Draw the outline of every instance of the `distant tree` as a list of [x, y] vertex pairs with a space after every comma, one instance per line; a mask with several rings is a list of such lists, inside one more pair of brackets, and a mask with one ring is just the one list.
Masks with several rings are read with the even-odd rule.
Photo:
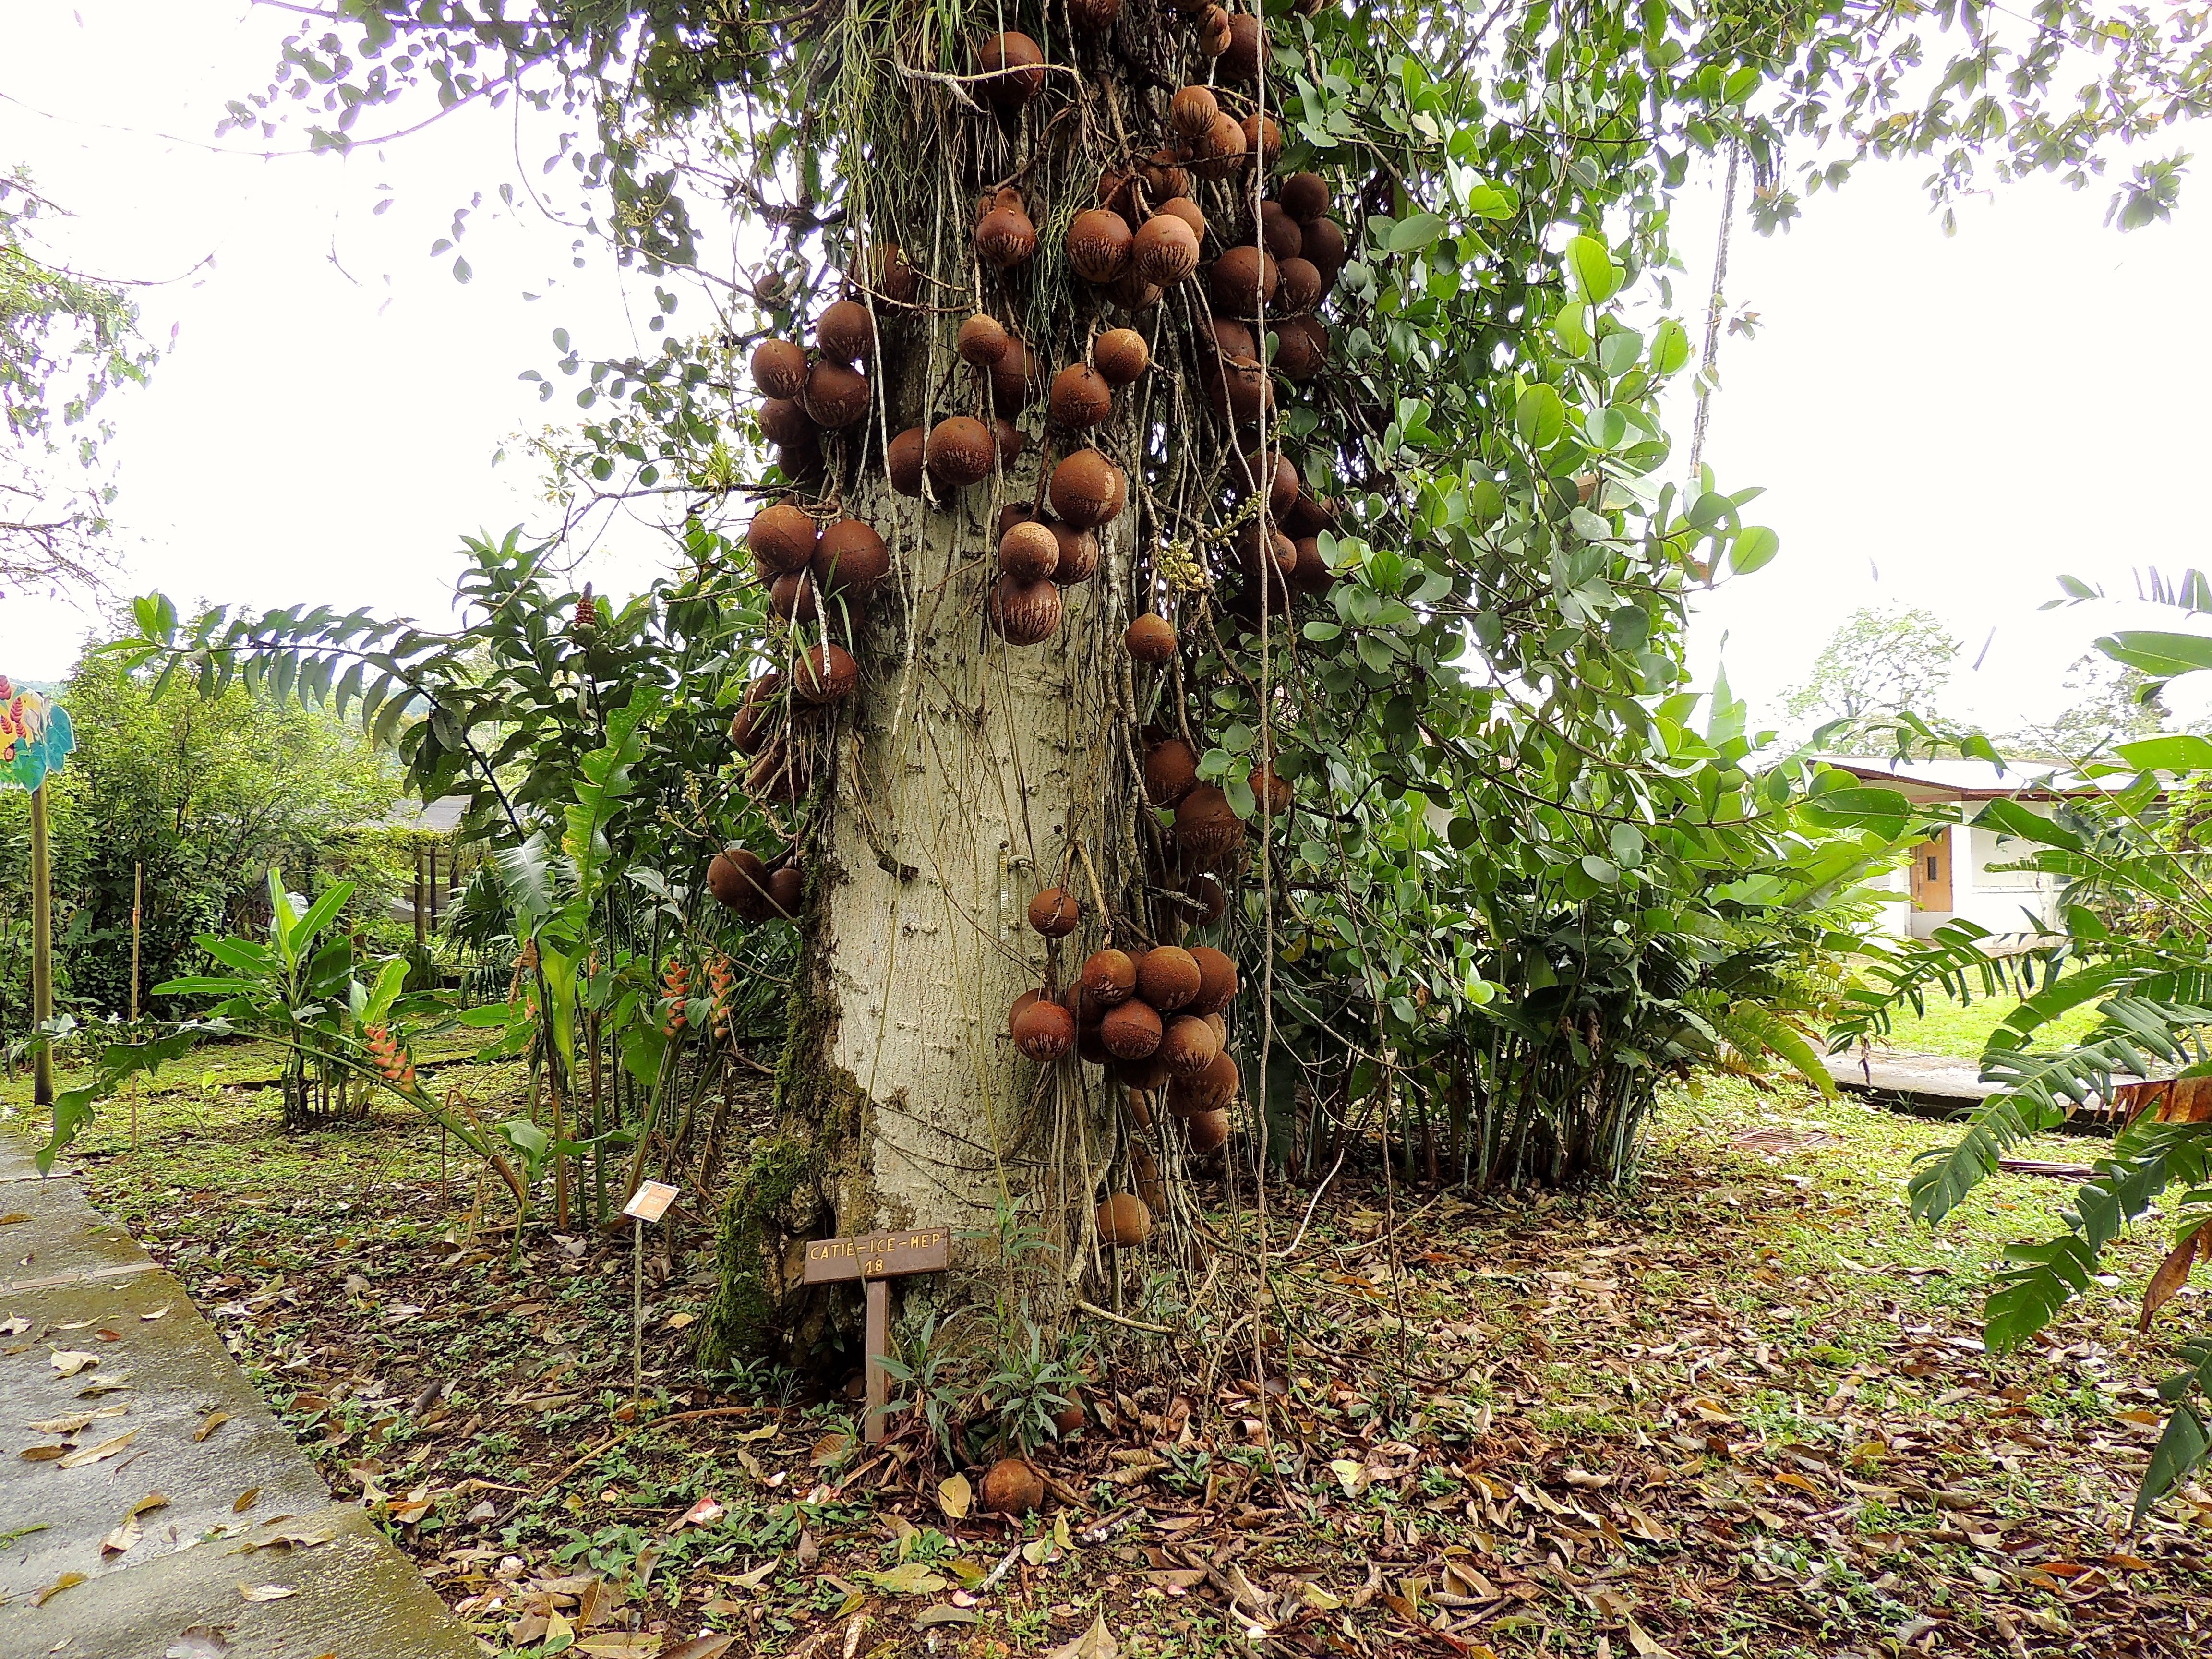
[[118, 285], [81, 276], [36, 252], [27, 228], [41, 215], [58, 211], [20, 169], [0, 176], [0, 587], [95, 585], [107, 559], [103, 544], [114, 485], [102, 466], [100, 452], [112, 430], [94, 412], [105, 395], [118, 386], [143, 381], [155, 356], [137, 332], [137, 310]]
[[2080, 762], [2118, 744], [2166, 731], [2171, 714], [2157, 690], [2160, 683], [2139, 670], [2093, 652], [2075, 659], [2060, 683], [2070, 698], [2065, 708], [2046, 722], [2027, 724], [1996, 740], [1998, 748], [2009, 757], [2062, 762]]
[[1961, 644], [1933, 613], [1923, 608], [1861, 607], [1846, 617], [1820, 653], [1807, 679], [1784, 694], [1784, 713], [1812, 727], [1846, 721], [1826, 746], [1847, 753], [1875, 744], [1878, 726], [1903, 714], [1931, 714], [1949, 681]]
[[[280, 868], [294, 888], [313, 894], [339, 874], [360, 878], [354, 905], [356, 923], [373, 919], [396, 882], [376, 866], [380, 850], [339, 832], [382, 816], [398, 791], [356, 726], [235, 684], [210, 700], [181, 683], [160, 698], [113, 659], [94, 652], [84, 658], [58, 695], [71, 712], [78, 745], [52, 789], [58, 975], [63, 1002], [82, 1016], [128, 1011], [134, 874], [144, 871], [141, 985], [148, 988], [201, 966], [193, 936], [258, 928], [269, 868]], [[21, 916], [0, 896], [0, 1045], [25, 1029], [27, 943]], [[27, 852], [27, 795], [0, 793], [0, 896], [21, 893]], [[141, 1006], [161, 1012], [161, 1000], [148, 997]]]

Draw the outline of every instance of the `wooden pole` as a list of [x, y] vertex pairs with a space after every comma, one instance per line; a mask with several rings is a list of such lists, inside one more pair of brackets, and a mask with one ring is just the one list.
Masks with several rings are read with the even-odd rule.
[[426, 945], [425, 884], [422, 848], [418, 842], [413, 850], [413, 899], [415, 940], [418, 949]]
[[130, 997], [130, 1019], [134, 1028], [139, 1018], [140, 1006], [140, 976], [143, 900], [143, 862], [134, 863], [134, 896], [132, 916], [132, 945]]
[[[46, 797], [43, 784], [31, 792], [33, 950], [32, 983], [33, 1018], [35, 1028], [52, 1018], [51, 873]], [[54, 1101], [51, 1042], [42, 1032], [33, 1036], [34, 1105], [50, 1108]]]
[[880, 1363], [888, 1353], [888, 1279], [872, 1278], [865, 1281], [866, 1321], [864, 1442], [872, 1444], [884, 1439], [890, 1376]]

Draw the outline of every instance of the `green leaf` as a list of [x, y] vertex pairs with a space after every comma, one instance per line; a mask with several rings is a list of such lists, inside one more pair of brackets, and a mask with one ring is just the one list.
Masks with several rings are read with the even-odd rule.
[[1391, 228], [1387, 242], [1389, 252], [1409, 252], [1426, 247], [1443, 234], [1448, 227], [1444, 219], [1432, 213], [1419, 213], [1401, 221]]
[[2117, 745], [2116, 753], [2128, 765], [2137, 769], [2181, 773], [2212, 769], [2212, 741], [2191, 734], [2171, 734]]
[[1779, 538], [1777, 532], [1766, 526], [1753, 526], [1743, 528], [1730, 542], [1729, 562], [1731, 571], [1736, 575], [1747, 575], [1770, 563], [1779, 551]]
[[1528, 387], [1517, 399], [1515, 416], [1516, 429], [1524, 441], [1540, 452], [1557, 443], [1565, 430], [1565, 409], [1559, 392], [1548, 384], [1539, 383]]
[[1571, 240], [1565, 252], [1565, 261], [1576, 289], [1592, 304], [1602, 303], [1619, 289], [1622, 276], [1602, 240], [1586, 234], [1578, 234]]
[[1833, 789], [1804, 802], [1798, 810], [1807, 822], [1819, 828], [1869, 830], [1887, 839], [1897, 839], [1914, 814], [1911, 805], [1899, 791], [1887, 788], [1865, 787]]
[[2167, 678], [2212, 667], [2212, 637], [2157, 630], [2127, 630], [2096, 640], [2096, 647], [2110, 658], [2156, 678]]

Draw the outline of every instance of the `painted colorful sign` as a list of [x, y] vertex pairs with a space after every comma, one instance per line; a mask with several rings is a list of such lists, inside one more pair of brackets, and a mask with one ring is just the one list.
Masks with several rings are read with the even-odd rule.
[[38, 790], [49, 774], [58, 774], [75, 745], [68, 710], [31, 691], [16, 691], [5, 676], [0, 676], [0, 787]]

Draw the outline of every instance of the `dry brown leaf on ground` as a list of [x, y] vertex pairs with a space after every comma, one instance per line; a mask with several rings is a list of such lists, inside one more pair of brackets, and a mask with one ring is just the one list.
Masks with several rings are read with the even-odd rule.
[[58, 1461], [58, 1468], [64, 1469], [73, 1468], [100, 1462], [119, 1453], [137, 1439], [140, 1431], [134, 1429], [90, 1447], [71, 1452]]

